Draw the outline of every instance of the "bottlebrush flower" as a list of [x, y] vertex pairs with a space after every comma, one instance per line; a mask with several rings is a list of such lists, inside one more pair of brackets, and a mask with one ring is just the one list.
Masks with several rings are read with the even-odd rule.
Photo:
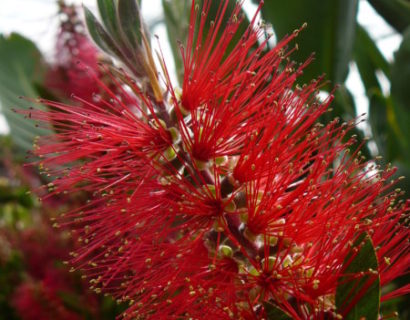
[[91, 100], [93, 93], [98, 92], [98, 87], [92, 80], [88, 73], [93, 72], [100, 75], [100, 71], [98, 66], [99, 54], [98, 49], [86, 35], [84, 26], [78, 14], [77, 9], [74, 5], [67, 5], [62, 2], [60, 4], [61, 26], [57, 37], [55, 63], [51, 67], [46, 76], [46, 86], [53, 91], [65, 98], [69, 98], [72, 93], [87, 100]]
[[[72, 254], [73, 268], [85, 269], [93, 289], [113, 294], [121, 301], [129, 301], [130, 307], [123, 316], [127, 319], [204, 319], [263, 319], [268, 317], [270, 304], [295, 319], [328, 319], [345, 317], [379, 281], [384, 285], [409, 271], [408, 228], [399, 223], [409, 212], [409, 206], [397, 200], [401, 191], [390, 191], [393, 168], [384, 170], [362, 158], [359, 152], [347, 152], [355, 138], [344, 139], [355, 122], [340, 124], [335, 120], [324, 126], [317, 121], [327, 110], [332, 97], [322, 101], [316, 96], [322, 81], [299, 86], [295, 83], [306, 64], [298, 65], [290, 60], [288, 47], [296, 32], [278, 44], [274, 50], [266, 51], [263, 28], [255, 18], [228, 55], [225, 51], [239, 30], [241, 2], [228, 14], [228, 1], [219, 1], [217, 16], [206, 33], [204, 27], [213, 1], [204, 0], [202, 8], [192, 3], [189, 38], [183, 51], [184, 81], [180, 97], [175, 91], [164, 67], [167, 100], [154, 99], [143, 90], [143, 85], [124, 74], [119, 78], [108, 73], [117, 90], [113, 92], [92, 72], [91, 76], [110, 99], [96, 95], [98, 104], [76, 97], [86, 108], [39, 99], [41, 103], [51, 106], [50, 111], [31, 110], [27, 115], [43, 122], [53, 122], [60, 131], [52, 137], [40, 137], [33, 152], [40, 157], [38, 164], [46, 174], [57, 178], [46, 186], [51, 193], [86, 191], [91, 197], [84, 206], [63, 216], [58, 224], [72, 227], [83, 245]], [[376, 268], [354, 271], [355, 262], [369, 245], [375, 257]], [[363, 279], [353, 288], [348, 298], [338, 296], [338, 287]], [[388, 294], [387, 299], [408, 292], [408, 286]]]

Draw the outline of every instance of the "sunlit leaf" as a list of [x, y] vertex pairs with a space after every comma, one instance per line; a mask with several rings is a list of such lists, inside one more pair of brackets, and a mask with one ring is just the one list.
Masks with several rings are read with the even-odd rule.
[[45, 65], [41, 54], [34, 43], [20, 35], [14, 33], [7, 37], [0, 35], [0, 99], [2, 106], [2, 112], [6, 116], [10, 129], [10, 133], [14, 144], [20, 154], [24, 154], [26, 151], [31, 150], [34, 137], [40, 135], [44, 135], [48, 132], [46, 129], [38, 128], [34, 122], [26, 119], [22, 116], [13, 112], [13, 109], [26, 109], [30, 104], [18, 98], [22, 96], [34, 98], [39, 95], [35, 88], [35, 83], [42, 83], [45, 70]]

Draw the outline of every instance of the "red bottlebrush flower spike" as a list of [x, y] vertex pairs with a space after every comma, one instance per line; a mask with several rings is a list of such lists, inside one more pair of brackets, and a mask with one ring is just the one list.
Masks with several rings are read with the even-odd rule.
[[[59, 131], [54, 136], [40, 138], [35, 147], [41, 170], [57, 179], [47, 186], [51, 193], [86, 191], [91, 199], [82, 207], [63, 216], [59, 223], [73, 228], [83, 245], [73, 253], [73, 268], [85, 269], [93, 289], [110, 293], [122, 301], [129, 301], [131, 307], [122, 315], [126, 319], [233, 319], [266, 319], [266, 303], [272, 304], [295, 319], [324, 319], [344, 317], [359, 303], [377, 277], [383, 285], [408, 272], [409, 249], [407, 228], [398, 223], [409, 213], [409, 206], [396, 200], [402, 193], [389, 190], [393, 169], [382, 170], [371, 162], [364, 161], [358, 152], [351, 154], [347, 151], [355, 139], [342, 142], [355, 123], [339, 124], [337, 119], [325, 126], [317, 122], [327, 109], [333, 97], [321, 101], [317, 96], [320, 80], [299, 88], [295, 83], [306, 64], [299, 66], [290, 61], [287, 47], [297, 32], [270, 51], [266, 50], [267, 39], [259, 42], [265, 31], [254, 18], [236, 46], [226, 56], [225, 51], [238, 31], [241, 3], [237, 4], [224, 26], [228, 1], [220, 1], [217, 16], [208, 33], [203, 32], [212, 1], [205, 1], [201, 10], [192, 2], [189, 40], [183, 52], [185, 73], [181, 97], [177, 96], [167, 76], [167, 100], [154, 100], [141, 89], [144, 85], [121, 73], [121, 80], [107, 72], [117, 90], [111, 91], [94, 72], [90, 74], [106, 94], [94, 97], [98, 104], [77, 98], [87, 109], [44, 100], [39, 101], [50, 106], [50, 111], [31, 110], [27, 115], [43, 122], [52, 122]], [[374, 245], [378, 263], [377, 270], [348, 272], [360, 249], [363, 236]], [[338, 285], [365, 276], [369, 278], [362, 290], [337, 306], [335, 300]], [[383, 297], [387, 299], [409, 292], [409, 287], [404, 287]]]
[[57, 40], [56, 49], [55, 63], [50, 69], [46, 77], [46, 86], [54, 92], [58, 93], [63, 98], [68, 98], [73, 94], [87, 100], [91, 100], [93, 93], [98, 92], [98, 86], [87, 73], [92, 72], [101, 75], [98, 64], [99, 56], [98, 50], [92, 42], [86, 35], [84, 26], [74, 5], [65, 5], [63, 1], [60, 4], [61, 25]]

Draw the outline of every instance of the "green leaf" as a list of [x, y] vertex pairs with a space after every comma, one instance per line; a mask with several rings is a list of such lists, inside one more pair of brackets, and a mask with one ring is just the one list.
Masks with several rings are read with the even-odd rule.
[[117, 19], [116, 7], [115, 6], [114, 0], [97, 0], [98, 8], [103, 23], [107, 31], [112, 34], [117, 34], [118, 30], [118, 27], [116, 19]]
[[292, 59], [301, 62], [305, 60], [310, 56], [312, 52], [315, 52], [315, 60], [310, 66], [305, 69], [304, 74], [301, 78], [302, 82], [307, 83], [325, 72], [332, 85], [345, 82], [348, 71], [348, 66], [351, 56], [354, 41], [358, 0], [312, 0], [308, 1], [304, 0], [271, 0], [266, 1], [262, 9], [262, 17], [273, 25], [274, 30], [279, 40], [288, 34], [301, 27], [304, 22], [307, 22], [307, 29], [300, 33], [297, 39], [299, 50], [292, 55]]
[[356, 110], [355, 101], [352, 94], [351, 93], [345, 85], [341, 85], [335, 92], [334, 94], [335, 98], [333, 102], [332, 106], [335, 110], [337, 115], [342, 115], [344, 119], [349, 120], [350, 120], [356, 117]]
[[[410, 80], [410, 45], [405, 32], [402, 45], [396, 54], [396, 58], [391, 69], [390, 66], [366, 31], [359, 25], [355, 43], [354, 54], [355, 61], [370, 101], [369, 120], [372, 129], [373, 137], [377, 145], [380, 154], [384, 157], [386, 162], [391, 162], [400, 159], [404, 164], [410, 156], [409, 148], [410, 144], [410, 131], [407, 124], [410, 123], [410, 113], [409, 102], [410, 96], [407, 89], [407, 85]], [[376, 74], [378, 70], [382, 70], [385, 75], [392, 80], [391, 85], [392, 97], [385, 97], [381, 94], [382, 89]]]
[[188, 33], [190, 10], [190, 2], [185, 0], [162, 0], [162, 4], [164, 12], [165, 22], [168, 36], [170, 40], [170, 44], [172, 51], [173, 55], [178, 78], [179, 82], [182, 83], [183, 75], [183, 63], [181, 54], [180, 49], [180, 43], [186, 43]]
[[385, 157], [387, 153], [386, 149], [388, 140], [387, 133], [389, 128], [387, 115], [386, 100], [384, 96], [380, 92], [376, 92], [372, 94], [370, 99], [369, 110], [369, 122], [372, 131], [373, 137], [376, 143], [380, 154]]
[[[152, 70], [152, 64], [147, 68], [147, 55], [146, 51], [149, 51], [146, 46], [140, 46], [142, 32], [145, 32], [144, 26], [140, 16], [139, 5], [140, 1], [132, 0], [117, 0], [114, 2], [115, 8], [112, 8], [112, 4], [107, 0], [100, 0], [99, 9], [102, 10], [101, 15], [107, 29], [106, 30], [90, 10], [84, 6], [84, 11], [87, 28], [91, 37], [98, 46], [105, 52], [117, 58], [137, 77], [148, 77], [147, 73], [147, 69]], [[114, 10], [117, 15], [113, 16]]]
[[403, 32], [410, 24], [410, 2], [407, 0], [368, 0], [369, 2], [382, 17], [394, 28], [399, 32]]
[[[399, 303], [405, 299], [405, 297], [400, 297], [398, 298], [390, 299], [386, 301], [382, 302], [380, 312], [381, 315], [386, 315], [385, 316], [385, 318], [388, 318], [388, 315], [391, 315], [398, 311], [399, 307]], [[394, 283], [390, 283], [390, 284], [386, 286], [387, 292], [389, 292], [396, 288]], [[399, 317], [398, 319], [409, 319], [407, 318], [403, 318]], [[405, 285], [409, 282], [406, 282], [402, 285]], [[384, 317], [382, 316], [382, 320]]]
[[388, 62], [382, 54], [373, 40], [367, 32], [362, 26], [358, 25], [354, 49], [354, 59], [358, 68], [360, 76], [365, 87], [367, 95], [371, 96], [373, 90], [381, 91], [382, 89], [376, 74], [379, 69], [390, 79], [390, 66]]
[[407, 162], [410, 157], [410, 93], [409, 87], [410, 79], [410, 27], [406, 29], [403, 35], [403, 40], [398, 51], [395, 54], [395, 60], [392, 67], [391, 94], [395, 118], [398, 127], [397, 131], [399, 140], [401, 144], [402, 157], [400, 161]]
[[392, 68], [392, 77], [391, 90], [397, 102], [410, 111], [410, 91], [408, 86], [410, 79], [410, 27], [404, 32], [403, 39], [398, 51], [395, 54], [395, 59]]
[[121, 58], [122, 54], [116, 45], [114, 41], [111, 37], [105, 30], [98, 20], [96, 18], [92, 12], [86, 7], [84, 7], [85, 18], [87, 27], [91, 37], [98, 46], [104, 51], [115, 55]]
[[136, 49], [141, 42], [142, 38], [142, 31], [144, 27], [142, 21], [140, 13], [140, 9], [138, 3], [134, 0], [118, 0], [117, 5], [117, 11], [119, 26], [122, 33], [125, 36], [124, 43], [128, 43], [131, 47], [131, 48]]
[[373, 138], [376, 143], [380, 155], [382, 155], [386, 162], [391, 162], [395, 159], [400, 156], [401, 147], [397, 132], [400, 132], [394, 112], [391, 99], [385, 97], [378, 91], [374, 91], [370, 97], [369, 112], [369, 123], [371, 127]]
[[[344, 276], [340, 278], [336, 293], [336, 305], [337, 313], [341, 314], [345, 320], [355, 320], [364, 318], [367, 320], [377, 320], [379, 312], [381, 291], [380, 286], [380, 278], [379, 274], [368, 274], [370, 270], [378, 271], [378, 265], [377, 256], [371, 238], [364, 232], [354, 244], [351, 251], [346, 257], [344, 265]], [[364, 271], [367, 275], [359, 275]]]
[[372, 61], [376, 67], [382, 71], [389, 80], [390, 78], [390, 64], [382, 53], [377, 46], [375, 41], [371, 37], [365, 29], [359, 24], [357, 24], [356, 34], [355, 47], [361, 47], [359, 48], [365, 47], [368, 57]]
[[288, 320], [292, 319], [289, 315], [274, 305], [268, 302], [264, 302], [263, 304], [267, 317], [268, 320]]
[[[28, 109], [29, 103], [17, 97], [22, 96], [33, 98], [37, 97], [38, 93], [35, 88], [35, 83], [42, 83], [46, 67], [41, 54], [34, 43], [20, 35], [14, 33], [7, 37], [0, 35], [0, 101], [2, 105], [2, 111], [6, 118], [10, 128], [11, 137], [19, 155], [25, 154], [28, 150], [32, 149], [33, 137], [48, 134], [48, 130], [37, 127], [34, 121], [28, 120], [21, 115], [16, 113], [11, 109]], [[36, 108], [42, 108], [40, 105]]]

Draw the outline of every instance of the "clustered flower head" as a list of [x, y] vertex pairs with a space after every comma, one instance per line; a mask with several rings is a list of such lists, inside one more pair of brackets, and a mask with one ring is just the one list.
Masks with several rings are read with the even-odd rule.
[[62, 0], [59, 4], [59, 15], [61, 21], [57, 38], [55, 60], [46, 75], [46, 87], [53, 93], [64, 98], [70, 97], [73, 94], [82, 98], [90, 100], [94, 92], [98, 92], [99, 88], [89, 75], [91, 71], [102, 77], [99, 71], [98, 62], [100, 55], [97, 48], [88, 37], [84, 26], [77, 9], [74, 5], [66, 5]]
[[[71, 227], [82, 244], [71, 256], [72, 269], [83, 269], [94, 291], [112, 294], [120, 301], [127, 301], [130, 307], [122, 316], [126, 319], [267, 319], [272, 307], [295, 319], [341, 319], [347, 316], [374, 287], [383, 286], [407, 272], [410, 260], [408, 240], [409, 230], [402, 222], [408, 217], [409, 205], [399, 199], [401, 193], [390, 180], [395, 170], [389, 167], [383, 170], [372, 161], [365, 161], [359, 151], [349, 150], [355, 141], [348, 133], [355, 123], [341, 123], [336, 119], [327, 124], [320, 124], [318, 119], [327, 112], [333, 96], [321, 100], [317, 95], [323, 83], [319, 80], [300, 86], [296, 81], [309, 61], [301, 65], [291, 61], [289, 46], [300, 29], [268, 51], [265, 27], [254, 18], [235, 44], [243, 18], [240, 2], [228, 13], [228, 0], [218, 1], [216, 19], [210, 22], [208, 17], [213, 1], [204, 0], [201, 6], [192, 1], [188, 40], [181, 50], [184, 66], [182, 90], [175, 89], [162, 59], [162, 82], [151, 74], [144, 78], [102, 66], [115, 88], [115, 92], [105, 84], [97, 73], [89, 73], [105, 95], [96, 94], [90, 102], [74, 95], [82, 103], [72, 105], [40, 99], [40, 103], [50, 106], [49, 111], [31, 110], [27, 115], [45, 123], [52, 122], [57, 133], [36, 140], [34, 153], [40, 157], [38, 165], [45, 174], [56, 179], [46, 186], [51, 195], [60, 193], [87, 192], [89, 199], [83, 206], [62, 216], [57, 224]], [[376, 267], [358, 271], [353, 268], [364, 252], [375, 255]], [[388, 299], [410, 292], [410, 286], [404, 286], [380, 298]], [[339, 286], [356, 282], [346, 296], [336, 294]], [[145, 52], [149, 54], [150, 50], [145, 41]]]

